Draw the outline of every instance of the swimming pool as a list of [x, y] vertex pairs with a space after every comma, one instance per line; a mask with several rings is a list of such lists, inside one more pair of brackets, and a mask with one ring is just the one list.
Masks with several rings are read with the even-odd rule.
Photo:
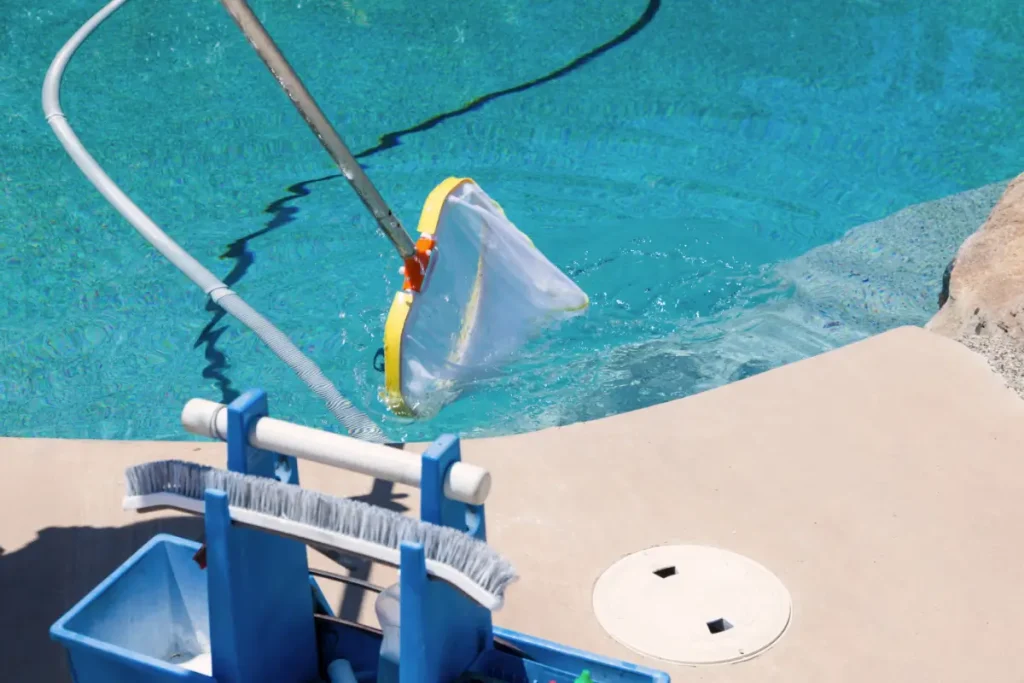
[[[709, 388], [851, 341], [893, 325], [924, 322], [932, 312], [943, 267], [960, 239], [976, 227], [1024, 156], [1022, 7], [1009, 0], [958, 6], [919, 2], [816, 2], [786, 5], [739, 0], [703, 3], [497, 2], [468, 6], [406, 0], [252, 3], [353, 150], [364, 150], [367, 171], [404, 222], [413, 225], [426, 193], [447, 174], [471, 175], [504, 206], [511, 218], [592, 296], [591, 312], [536, 343], [504, 376], [488, 382], [426, 424], [409, 424], [385, 415], [373, 360], [400, 263], [348, 187], [336, 178], [328, 160], [218, 3], [186, 0], [172, 5], [132, 0], [87, 42], [68, 69], [62, 103], [83, 141], [109, 173], [163, 228], [289, 335], [354, 402], [380, 421], [392, 438], [428, 438], [445, 429], [475, 435], [521, 431], [629, 410]], [[181, 438], [177, 411], [193, 395], [220, 400], [256, 384], [270, 391], [272, 414], [330, 429], [331, 419], [315, 397], [247, 330], [205, 308], [204, 296], [135, 234], [80, 175], [42, 121], [38, 102], [43, 73], [56, 50], [102, 3], [73, 0], [60, 10], [21, 7], [8, 18], [0, 48], [0, 178], [4, 199], [0, 225], [4, 317], [0, 330], [0, 434], [103, 438]], [[843, 234], [911, 205], [953, 197], [914, 214]], [[466, 102], [511, 89], [459, 114]], [[580, 56], [612, 44], [567, 70]]]

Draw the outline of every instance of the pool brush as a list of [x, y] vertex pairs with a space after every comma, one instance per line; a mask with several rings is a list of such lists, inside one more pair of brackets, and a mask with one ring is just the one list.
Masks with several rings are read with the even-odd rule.
[[405, 541], [423, 544], [427, 573], [452, 585], [489, 610], [501, 609], [506, 587], [518, 578], [512, 564], [484, 542], [456, 529], [433, 524], [359, 501], [316, 492], [269, 478], [242, 474], [184, 461], [164, 460], [137, 465], [126, 469], [126, 495], [122, 507], [140, 511], [169, 508], [197, 514], [205, 513], [204, 495], [207, 489], [218, 489], [227, 493], [230, 516], [233, 522], [321, 546], [327, 546], [396, 567], [400, 566], [400, 546]]

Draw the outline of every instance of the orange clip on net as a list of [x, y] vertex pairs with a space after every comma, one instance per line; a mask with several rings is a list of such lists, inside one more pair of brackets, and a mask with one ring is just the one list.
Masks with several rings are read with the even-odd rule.
[[404, 271], [405, 277], [403, 285], [403, 289], [417, 292], [421, 291], [431, 252], [436, 244], [432, 236], [422, 234], [416, 242], [414, 255], [404, 260]]

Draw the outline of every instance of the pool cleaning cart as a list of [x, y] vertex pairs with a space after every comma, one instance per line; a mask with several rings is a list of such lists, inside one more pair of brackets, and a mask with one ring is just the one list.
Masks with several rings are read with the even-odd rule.
[[[323, 596], [307, 564], [306, 544], [261, 530], [232, 525], [224, 492], [207, 489], [205, 515], [205, 545], [169, 535], [155, 536], [52, 626], [50, 635], [66, 647], [75, 683], [137, 683], [217, 681], [221, 683], [308, 683], [319, 681], [373, 683], [445, 683], [483, 681], [514, 683], [572, 683], [580, 678], [601, 683], [669, 683], [666, 674], [492, 626], [491, 612], [448, 583], [427, 576], [423, 545], [403, 542], [400, 551], [400, 583], [377, 600], [393, 600], [398, 587], [399, 624], [384, 624], [383, 631], [336, 617]], [[274, 451], [267, 450], [267, 439], [255, 437], [257, 421], [270, 420], [265, 426], [289, 427], [320, 442], [354, 448], [353, 440], [267, 418], [266, 394], [254, 389], [228, 406], [206, 424], [186, 407], [183, 419], [190, 431], [226, 438], [229, 470], [298, 484], [297, 458], [319, 459], [302, 442], [284, 443]], [[459, 502], [444, 494], [452, 467], [460, 463], [459, 439], [447, 435], [434, 442], [421, 457], [393, 451], [414, 465], [414, 477], [392, 470], [390, 480], [420, 485], [422, 520], [455, 528], [485, 541], [484, 506]], [[382, 476], [364, 467], [355, 470]]]

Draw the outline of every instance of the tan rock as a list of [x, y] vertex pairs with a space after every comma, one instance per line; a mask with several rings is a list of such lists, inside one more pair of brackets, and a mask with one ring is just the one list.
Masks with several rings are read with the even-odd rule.
[[1011, 182], [984, 225], [963, 243], [954, 260], [950, 277], [948, 298], [940, 310], [925, 327], [930, 330], [957, 340], [987, 357], [994, 369], [1002, 375], [1008, 384], [1024, 396], [1024, 173]]

